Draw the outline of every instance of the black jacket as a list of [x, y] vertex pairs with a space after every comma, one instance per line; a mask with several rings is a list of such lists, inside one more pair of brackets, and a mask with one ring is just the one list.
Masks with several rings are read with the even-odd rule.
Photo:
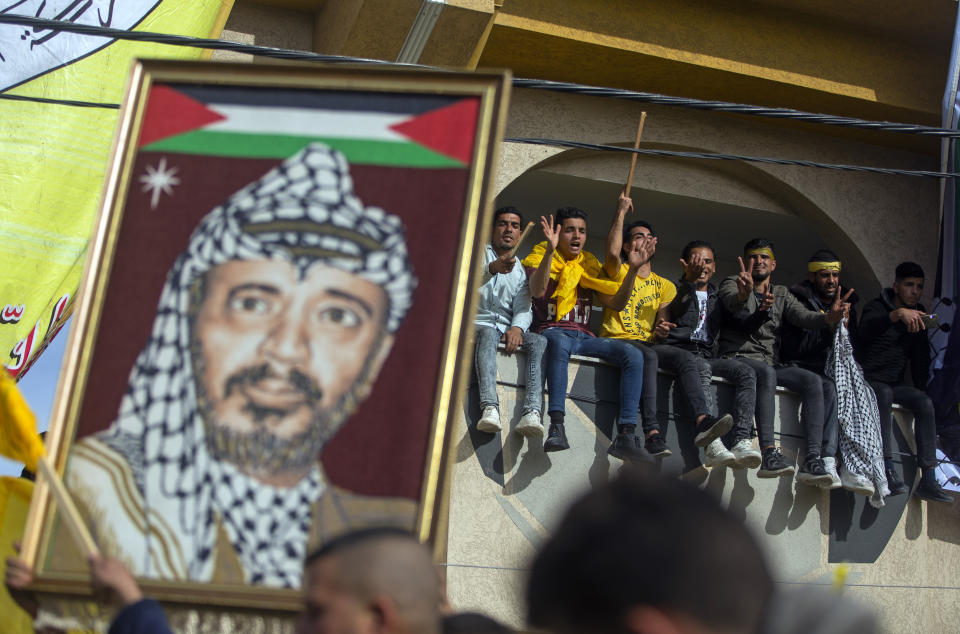
[[[780, 357], [781, 363], [794, 365], [821, 375], [825, 374], [825, 368], [833, 343], [835, 328], [809, 329], [800, 328], [789, 322], [785, 322], [781, 330]], [[790, 292], [808, 309], [820, 312], [827, 312], [831, 306], [823, 304], [818, 297], [812, 284], [806, 280], [789, 288]], [[853, 339], [857, 329], [857, 320], [855, 308], [858, 297], [854, 292], [847, 301], [852, 305], [847, 327]]]
[[[926, 330], [910, 334], [902, 321], [891, 322], [889, 314], [896, 309], [893, 290], [888, 288], [883, 290], [881, 296], [868, 302], [864, 308], [855, 340], [855, 353], [867, 379], [894, 385], [904, 383], [905, 366], [909, 360], [914, 387], [925, 391], [929, 376], [930, 350]], [[915, 309], [925, 313], [925, 308], [918, 304]]]
[[677, 282], [677, 293], [669, 306], [669, 320], [677, 326], [671, 329], [665, 343], [696, 353], [708, 358], [713, 356], [715, 348], [716, 337], [721, 324], [721, 314], [716, 287], [712, 284], [707, 284], [706, 327], [707, 341], [691, 341], [690, 336], [695, 330], [699, 322], [699, 306], [695, 285], [682, 278]]

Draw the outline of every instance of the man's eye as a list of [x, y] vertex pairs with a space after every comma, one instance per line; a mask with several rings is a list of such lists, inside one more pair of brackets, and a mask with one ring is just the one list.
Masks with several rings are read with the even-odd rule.
[[350, 309], [342, 307], [329, 307], [321, 311], [319, 316], [321, 323], [333, 325], [346, 328], [354, 328], [361, 324], [361, 317], [354, 311]]
[[231, 299], [229, 305], [230, 309], [235, 312], [259, 315], [265, 315], [269, 313], [271, 308], [271, 304], [267, 299], [257, 296], [239, 296]]

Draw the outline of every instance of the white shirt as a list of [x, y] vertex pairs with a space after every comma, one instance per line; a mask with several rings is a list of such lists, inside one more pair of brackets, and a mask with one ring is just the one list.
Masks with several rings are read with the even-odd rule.
[[706, 324], [707, 310], [707, 301], [708, 295], [707, 291], [703, 291], [697, 290], [696, 293], [699, 310], [699, 316], [697, 326], [690, 336], [691, 341], [695, 341], [708, 342], [708, 336]]

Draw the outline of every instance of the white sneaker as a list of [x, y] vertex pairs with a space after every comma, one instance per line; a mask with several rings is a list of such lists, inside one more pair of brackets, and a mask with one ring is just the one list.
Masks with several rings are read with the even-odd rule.
[[496, 406], [486, 406], [483, 410], [482, 416], [477, 423], [476, 428], [480, 431], [491, 433], [496, 433], [501, 431], [502, 427], [501, 427], [499, 411]]
[[753, 443], [751, 439], [744, 438], [734, 444], [730, 451], [734, 456], [737, 462], [736, 466], [748, 468], [756, 468], [760, 466], [762, 457], [761, 452], [753, 447]]
[[831, 485], [822, 488], [833, 489], [841, 488], [842, 484], [837, 471], [836, 461], [836, 457], [824, 457], [823, 460], [825, 470], [831, 478]]
[[875, 491], [873, 485], [866, 476], [859, 474], [854, 474], [850, 472], [845, 468], [840, 468], [840, 478], [842, 487], [855, 493], [861, 494], [869, 497], [873, 495]]
[[515, 432], [523, 436], [534, 437], [542, 437], [544, 434], [544, 429], [540, 412], [532, 410], [525, 413], [521, 418], [515, 428]]
[[717, 438], [712, 441], [704, 448], [705, 462], [705, 466], [712, 467], [729, 466], [737, 463], [737, 458], [723, 444], [720, 438]]

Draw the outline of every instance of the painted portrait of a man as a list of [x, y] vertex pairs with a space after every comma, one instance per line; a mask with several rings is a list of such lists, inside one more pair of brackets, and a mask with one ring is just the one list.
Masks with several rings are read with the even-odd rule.
[[307, 547], [320, 542], [326, 529], [369, 523], [370, 505], [378, 506], [377, 522], [412, 527], [416, 505], [407, 500], [365, 499], [335, 488], [326, 481], [316, 456], [369, 391], [391, 347], [393, 334], [408, 311], [416, 281], [409, 262], [401, 219], [378, 208], [365, 206], [352, 192], [348, 166], [342, 154], [321, 144], [312, 144], [208, 213], [167, 276], [149, 341], [135, 363], [117, 420], [107, 429], [76, 444], [66, 479], [102, 547], [125, 560], [136, 574], [176, 579], [247, 583], [296, 588]]

